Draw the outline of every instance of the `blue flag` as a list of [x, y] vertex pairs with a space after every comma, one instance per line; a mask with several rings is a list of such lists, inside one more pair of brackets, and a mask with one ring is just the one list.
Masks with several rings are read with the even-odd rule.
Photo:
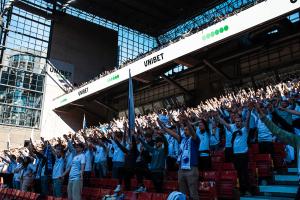
[[133, 87], [132, 80], [130, 70], [129, 71], [129, 87], [128, 92], [129, 90], [128, 97], [128, 118], [129, 129], [128, 131], [129, 137], [131, 140], [131, 134], [134, 130], [135, 126], [135, 113], [134, 104]]
[[87, 125], [85, 115], [84, 113], [82, 128], [83, 126], [83, 130], [87, 129]]

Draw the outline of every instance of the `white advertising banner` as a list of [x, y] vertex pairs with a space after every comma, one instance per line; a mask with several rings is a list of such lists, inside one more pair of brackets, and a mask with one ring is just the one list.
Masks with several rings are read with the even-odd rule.
[[93, 82], [66, 95], [64, 95], [54, 100], [53, 109], [55, 109], [70, 103], [74, 101], [85, 97], [126, 80], [129, 78], [129, 70], [130, 68], [132, 77], [150, 70], [168, 62], [207, 46], [225, 39], [252, 28], [256, 26], [293, 11], [300, 7], [300, 0], [295, 1], [285, 0], [267, 0], [222, 21], [205, 29], [183, 39], [147, 56], [146, 57], [124, 67], [111, 74]]

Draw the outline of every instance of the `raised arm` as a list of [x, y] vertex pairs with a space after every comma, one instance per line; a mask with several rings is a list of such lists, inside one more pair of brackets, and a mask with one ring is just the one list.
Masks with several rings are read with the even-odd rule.
[[280, 107], [277, 109], [282, 110], [294, 115], [300, 116], [300, 112], [298, 112], [298, 111], [285, 108]]
[[141, 143], [145, 148], [147, 150], [152, 153], [153, 152], [155, 151], [155, 148], [151, 146], [144, 142], [144, 140], [139, 137], [138, 139], [139, 139]]
[[179, 143], [180, 141], [180, 136], [174, 131], [168, 128], [166, 128], [164, 124], [158, 119], [157, 120], [157, 121], [160, 127], [170, 135], [175, 138]]
[[268, 119], [260, 108], [260, 105], [257, 105], [256, 108], [259, 114], [261, 119], [268, 128], [272, 134], [279, 138], [279, 140], [286, 144], [288, 144], [294, 147], [295, 148], [297, 148], [297, 144], [299, 143], [300, 139], [300, 137], [296, 135], [286, 131], [282, 129], [275, 125], [272, 121]]
[[51, 142], [47, 141], [47, 144], [50, 149], [51, 153], [57, 157], [58, 156], [57, 153], [53, 147], [50, 143]]
[[229, 131], [231, 127], [230, 126], [225, 120], [218, 115], [215, 116], [217, 120], [218, 120], [220, 124], [224, 125]]
[[119, 141], [115, 139], [114, 141], [119, 148], [124, 152], [122, 153], [126, 153], [126, 155], [129, 151], [126, 149], [127, 148], [123, 146]]

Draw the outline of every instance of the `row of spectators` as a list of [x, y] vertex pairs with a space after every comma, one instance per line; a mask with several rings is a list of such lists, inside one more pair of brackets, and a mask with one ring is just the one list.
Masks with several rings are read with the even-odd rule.
[[5, 182], [8, 186], [26, 191], [33, 190], [47, 196], [50, 180], [53, 185], [53, 195], [58, 197], [62, 196], [62, 186], [64, 181], [68, 182], [68, 191], [69, 199], [81, 199], [81, 190], [84, 185], [88, 185], [92, 173], [99, 178], [107, 177], [110, 170], [113, 178], [119, 179], [119, 183], [116, 187], [115, 192], [131, 189], [130, 180], [136, 176], [138, 184], [137, 192], [143, 192], [147, 190], [143, 183], [145, 178], [152, 179], [156, 192], [163, 192], [163, 183], [166, 170], [171, 171], [178, 170], [178, 180], [180, 192], [189, 195], [191, 199], [199, 199], [198, 186], [199, 171], [211, 169], [211, 152], [216, 151], [224, 151], [226, 162], [233, 162], [238, 174], [240, 182], [240, 189], [242, 194], [251, 195], [248, 176], [248, 144], [258, 142], [261, 153], [273, 153], [273, 141], [279, 140], [297, 148], [300, 143], [284, 138], [283, 134], [295, 136], [300, 135], [300, 82], [297, 78], [289, 81], [267, 86], [256, 90], [251, 88], [243, 89], [201, 102], [197, 107], [191, 108], [184, 107], [169, 110], [165, 109], [136, 117], [136, 127], [134, 132], [128, 133], [127, 122], [126, 118], [115, 119], [109, 123], [103, 124], [99, 127], [93, 127], [73, 133], [68, 133], [61, 138], [57, 138], [46, 141], [42, 138], [40, 143], [31, 141], [27, 147], [19, 149], [15, 152], [4, 151], [2, 158], [1, 166], [8, 165], [4, 178]]

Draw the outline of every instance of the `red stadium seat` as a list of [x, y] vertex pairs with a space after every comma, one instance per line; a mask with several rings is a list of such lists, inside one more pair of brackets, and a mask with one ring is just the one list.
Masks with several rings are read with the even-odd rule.
[[47, 200], [55, 200], [55, 197], [51, 196], [47, 196], [46, 199]]
[[199, 182], [199, 198], [202, 200], [216, 200], [217, 198], [217, 193], [216, 186], [215, 182], [211, 181], [207, 182]]
[[170, 171], [172, 172], [167, 172], [167, 177], [166, 175], [167, 179], [168, 180], [177, 180], [178, 178], [178, 172]]
[[239, 184], [237, 172], [235, 171], [225, 171], [220, 174], [220, 179], [218, 189], [218, 193], [220, 198], [230, 199], [234, 199], [235, 193], [235, 189], [236, 191], [238, 187], [239, 189]]
[[252, 192], [256, 193], [260, 192], [258, 190], [258, 171], [256, 165], [256, 163], [254, 162], [250, 162], [248, 163], [249, 177], [249, 182], [251, 189]]
[[30, 200], [37, 200], [39, 198], [39, 194], [31, 192], [30, 195]]
[[143, 193], [139, 193], [138, 196], [137, 200], [151, 200], [152, 198], [152, 193], [144, 192]]
[[137, 198], [137, 193], [130, 191], [127, 191], [123, 192], [125, 196], [124, 200], [136, 200]]
[[144, 180], [144, 186], [146, 187], [147, 191], [155, 191], [154, 186], [151, 180]]
[[213, 151], [212, 157], [223, 157], [224, 159], [224, 151], [215, 151], [214, 153]]
[[220, 172], [218, 171], [205, 171], [203, 174], [203, 180], [206, 181], [219, 181], [220, 176]]
[[[7, 191], [6, 196], [5, 194], [5, 199], [9, 199], [7, 200], [13, 199], [15, 192], [15, 190], [13, 189], [8, 188]], [[25, 194], [24, 192], [24, 196], [25, 198]]]
[[258, 171], [258, 177], [261, 178], [269, 178], [273, 176], [273, 162], [270, 154], [257, 154], [255, 157], [256, 167], [257, 165]]
[[27, 192], [21, 191], [20, 194], [19, 199], [21, 200], [25, 199], [26, 193]]
[[230, 171], [235, 170], [235, 168], [233, 163], [223, 163], [221, 170], [222, 171]]
[[251, 144], [250, 149], [249, 147], [249, 151], [253, 154], [259, 154], [259, 146], [256, 142], [255, 144]]
[[100, 196], [101, 198], [106, 195], [110, 195], [111, 194], [111, 190], [109, 189], [101, 189], [99, 194], [101, 194], [97, 196]]
[[217, 170], [221, 169], [222, 165], [224, 162], [224, 157], [222, 156], [214, 156], [211, 158], [212, 168], [213, 170]]
[[135, 190], [137, 188], [138, 184], [136, 179], [134, 178], [132, 178], [131, 181], [131, 189]]
[[152, 200], [166, 200], [168, 195], [166, 194], [156, 193], [152, 193]]
[[6, 194], [7, 190], [6, 188], [1, 188], [0, 191], [0, 199], [4, 199]]
[[172, 192], [178, 190], [179, 186], [178, 188], [178, 182], [176, 181], [166, 181], [164, 184], [164, 191], [170, 193], [168, 192]]
[[25, 195], [25, 199], [28, 199], [29, 200], [31, 195], [31, 192], [26, 192]]
[[274, 153], [280, 153], [285, 152], [285, 145], [281, 143], [273, 143]]

